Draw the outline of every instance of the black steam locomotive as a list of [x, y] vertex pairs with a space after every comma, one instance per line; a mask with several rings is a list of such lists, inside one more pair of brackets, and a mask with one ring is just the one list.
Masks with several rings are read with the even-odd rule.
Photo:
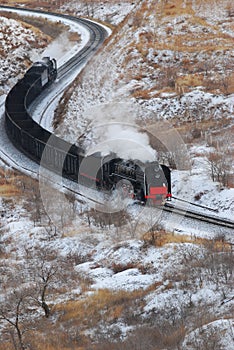
[[12, 89], [7, 96], [5, 104], [5, 115], [6, 129], [9, 137], [16, 146], [34, 160], [44, 166], [63, 176], [86, 186], [100, 189], [111, 190], [118, 188], [127, 196], [131, 196], [138, 201], [143, 202], [148, 202], [156, 204], [162, 204], [166, 198], [171, 198], [171, 182], [170, 169], [164, 165], [161, 165], [157, 162], [148, 162], [144, 164], [137, 160], [126, 160], [119, 158], [116, 154], [112, 153], [104, 156], [99, 152], [85, 157], [83, 149], [73, 144], [71, 144], [56, 136], [43, 128], [32, 119], [28, 111], [30, 105], [46, 88], [54, 82], [57, 76], [57, 68], [55, 59], [45, 57], [42, 61], [34, 63], [24, 76]]

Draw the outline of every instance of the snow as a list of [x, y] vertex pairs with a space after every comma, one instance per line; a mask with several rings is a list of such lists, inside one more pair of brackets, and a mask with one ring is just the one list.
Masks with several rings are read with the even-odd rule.
[[[172, 193], [175, 195], [174, 196], [208, 208], [213, 209], [214, 213], [213, 214], [218, 216], [233, 220], [234, 216], [234, 188], [227, 189], [220, 188], [220, 185], [216, 182], [212, 182], [209, 175], [207, 161], [206, 159], [196, 159], [196, 164], [193, 168], [191, 172], [172, 171], [173, 183]], [[208, 214], [212, 214], [209, 209], [205, 211]], [[192, 209], [199, 211], [199, 208], [199, 207], [198, 207]], [[196, 196], [199, 196], [199, 199], [196, 199]], [[204, 211], [203, 207], [200, 211]]]
[[[157, 212], [142, 211], [132, 206], [127, 210], [131, 217], [131, 224], [140, 219], [136, 232], [130, 230], [131, 226], [109, 227], [101, 227], [92, 220], [90, 225], [85, 214], [86, 204], [79, 203], [73, 225], [65, 227], [52, 236], [46, 231], [46, 222], [33, 224], [30, 213], [23, 209], [24, 203], [20, 200], [13, 210], [3, 197], [0, 203], [3, 215], [0, 219], [1, 227], [1, 240], [9, 257], [6, 262], [14, 272], [15, 265], [25, 258], [25, 251], [29, 250], [35, 253], [45, 248], [49, 251], [56, 251], [58, 256], [66, 259], [71, 254], [75, 254], [77, 258], [74, 269], [81, 277], [89, 279], [90, 283], [84, 293], [78, 283], [59, 297], [51, 298], [50, 302], [55, 305], [68, 300], [84, 298], [100, 289], [132, 292], [137, 290], [145, 292], [143, 308], [136, 311], [142, 314], [142, 322], [156, 318], [158, 321], [180, 319], [180, 315], [186, 315], [187, 332], [181, 348], [185, 350], [193, 350], [194, 341], [202, 349], [202, 334], [222, 334], [219, 347], [228, 350], [233, 350], [233, 318], [225, 319], [225, 312], [229, 312], [233, 306], [233, 300], [223, 304], [223, 291], [227, 292], [225, 301], [232, 297], [231, 278], [229, 284], [217, 285], [215, 280], [212, 280], [213, 272], [209, 273], [210, 265], [202, 266], [196, 265], [206, 252], [206, 248], [196, 243], [170, 244], [160, 247], [144, 245], [142, 234], [151, 228], [150, 216], [157, 220]], [[193, 163], [189, 170], [172, 170], [173, 195], [217, 210], [214, 214], [234, 220], [234, 188], [222, 189], [218, 183], [210, 180], [207, 157], [212, 150], [211, 146], [204, 144], [192, 144], [188, 151]], [[205, 92], [199, 88], [184, 94], [179, 98], [170, 93], [161, 93], [160, 97], [150, 99], [145, 107], [156, 112], [158, 116], [170, 118], [182, 115], [187, 106], [193, 116], [197, 118], [206, 117], [209, 110], [213, 108], [216, 116], [220, 113], [233, 120], [233, 95], [217, 95]], [[88, 84], [76, 91], [75, 96], [84, 104], [74, 105], [74, 95], [67, 114], [67, 122], [70, 126], [70, 132], [76, 123], [82, 124], [76, 129], [81, 133], [85, 130], [88, 124], [94, 120], [89, 113], [92, 104], [95, 112], [114, 102], [113, 107], [121, 101], [120, 97], [139, 82], [132, 80], [113, 91], [113, 83], [107, 80], [104, 87], [100, 87], [102, 92], [93, 91], [91, 96]], [[189, 220], [172, 218], [160, 213], [160, 224], [175, 233], [211, 238], [221, 233], [233, 244], [233, 232]], [[7, 155], [13, 158], [11, 165], [23, 165], [37, 176], [39, 167], [19, 153], [1, 132], [0, 145], [2, 159], [7, 159]], [[106, 20], [108, 18], [114, 24], [119, 23], [132, 9], [134, 5], [124, 6], [120, 5], [98, 4], [95, 8], [95, 16]], [[191, 323], [188, 316], [193, 308], [199, 312], [199, 306], [213, 313], [218, 319], [198, 327]], [[122, 337], [126, 336], [133, 328], [119, 319], [112, 325], [103, 327], [102, 334], [111, 333], [111, 327], [119, 327]], [[107, 59], [107, 72], [115, 78], [118, 70], [115, 66], [117, 59]], [[69, 9], [84, 14], [88, 9], [74, 2], [69, 4]], [[158, 62], [171, 57], [171, 52], [169, 50], [160, 53]], [[51, 119], [46, 117], [43, 121], [45, 127], [52, 128]], [[87, 119], [81, 121], [80, 107], [84, 107]], [[35, 113], [34, 118], [39, 118], [42, 109], [46, 105], [47, 101]], [[96, 332], [92, 329], [87, 331], [95, 338], [101, 328]], [[87, 39], [84, 32], [77, 48]], [[94, 134], [90, 134], [87, 142], [91, 142]], [[56, 107], [57, 99], [48, 114]], [[96, 90], [95, 80], [98, 76], [94, 75], [93, 82]], [[5, 129], [1, 118], [1, 130]], [[2, 105], [5, 96], [2, 96], [0, 101]], [[134, 123], [135, 117], [131, 121], [131, 128]], [[98, 65], [94, 65], [92, 75]], [[76, 28], [80, 34], [82, 28]], [[69, 85], [69, 79], [63, 83]], [[201, 113], [196, 113], [200, 106]], [[211, 22], [214, 16], [210, 14]], [[150, 57], [154, 58], [152, 50]], [[181, 16], [180, 21], [186, 20]], [[191, 27], [192, 32], [197, 28]], [[198, 193], [200, 198], [195, 200]], [[144, 141], [138, 140], [141, 145]], [[68, 55], [72, 54], [72, 48]], [[144, 105], [145, 101], [139, 101]]]
[[[4, 17], [0, 17], [1, 52], [0, 59], [0, 75], [1, 79], [0, 90], [0, 95], [7, 92], [9, 90], [9, 86], [12, 86], [17, 80], [17, 76], [21, 70], [25, 70], [26, 66], [25, 64], [28, 56], [28, 51], [33, 47], [37, 46], [38, 50], [43, 48], [46, 44], [45, 37], [43, 37], [36, 39], [35, 34], [32, 29], [24, 27], [24, 26], [15, 20], [11, 19], [8, 19]], [[12, 51], [12, 55], [7, 55], [8, 51]], [[10, 36], [13, 40], [8, 40]]]
[[115, 274], [114, 276], [103, 278], [103, 276], [100, 278], [98, 280], [93, 286], [93, 288], [101, 289], [103, 288], [107, 288], [115, 290], [122, 289], [129, 291], [146, 288], [152, 284], [154, 280], [154, 276], [152, 275], [146, 275], [148, 274], [143, 275], [139, 273], [138, 269], [128, 269], [128, 270]]
[[[229, 117], [233, 119], [234, 117], [233, 113], [234, 99], [234, 95], [232, 94], [227, 96], [223, 95], [217, 95], [201, 91], [199, 89], [195, 89], [194, 91], [186, 93], [180, 98], [166, 95], [162, 93], [159, 98], [152, 98], [148, 104], [147, 107], [155, 112], [158, 116], [170, 118], [178, 116], [182, 116], [189, 113], [189, 118], [195, 118], [199, 121], [200, 120], [204, 120], [210, 118], [210, 111], [213, 110], [215, 116], [219, 117], [220, 115]], [[142, 103], [146, 103], [142, 101]]]
[[[213, 349], [218, 349], [233, 350], [233, 335], [234, 327], [233, 325], [234, 319], [223, 319], [221, 320], [216, 320], [207, 324], [196, 330], [187, 335], [183, 343], [182, 348], [188, 350], [195, 348], [190, 344], [199, 346], [201, 349], [204, 343], [203, 339], [205, 334], [210, 345], [213, 341], [214, 345]], [[218, 333], [222, 333], [222, 337], [217, 337], [216, 334]]]
[[[92, 263], [87, 263], [81, 264], [76, 267], [76, 271], [86, 273], [88, 277], [92, 279], [93, 283], [91, 284], [91, 288], [95, 290], [96, 289], [105, 289], [118, 290], [133, 291], [138, 289], [142, 289], [146, 288], [152, 284], [154, 280], [154, 276], [150, 274], [143, 274], [136, 268], [128, 268], [124, 271], [119, 272], [115, 274], [112, 269], [104, 267], [95, 267], [95, 264], [98, 264], [98, 262]], [[120, 255], [120, 258], [122, 258], [126, 255]]]
[[112, 25], [116, 25], [120, 23], [132, 10], [135, 6], [134, 2], [126, 1], [120, 2], [116, 4], [114, 3], [103, 2], [93, 3], [89, 3], [81, 1], [78, 4], [77, 1], [71, 1], [61, 6], [61, 11], [66, 11], [73, 14], [77, 16], [93, 17], [107, 23], [111, 23]]

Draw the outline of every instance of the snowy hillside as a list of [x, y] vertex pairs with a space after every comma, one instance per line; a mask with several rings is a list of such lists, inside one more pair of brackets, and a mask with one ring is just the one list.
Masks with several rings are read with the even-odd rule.
[[[81, 79], [76, 90], [72, 89], [72, 94], [67, 107], [67, 114], [65, 120], [69, 120], [67, 127], [69, 131], [68, 135], [72, 134], [72, 129], [76, 138], [76, 118], [81, 117], [90, 107], [104, 103], [108, 103], [128, 97], [133, 98], [147, 108], [153, 109], [159, 115], [163, 114], [166, 118], [186, 113], [188, 108], [191, 119], [195, 119], [194, 113], [197, 109], [196, 103], [203, 106], [196, 117], [200, 118], [214, 111], [218, 113], [222, 105], [226, 105], [225, 97], [222, 92], [224, 82], [220, 81], [215, 86], [215, 81], [221, 75], [228, 76], [233, 74], [233, 64], [234, 59], [232, 21], [225, 21], [226, 15], [224, 3], [216, 6], [212, 25], [210, 24], [211, 18], [195, 6], [191, 7], [179, 3], [181, 8], [175, 11], [173, 6], [158, 7], [153, 0], [134, 7], [119, 29], [118, 35], [113, 37], [99, 55], [85, 71]], [[205, 89], [204, 94], [199, 94], [199, 99], [195, 96], [184, 97], [184, 103], [180, 99], [182, 93], [194, 90]], [[230, 98], [227, 115], [232, 116], [233, 106], [233, 99]], [[227, 80], [226, 92], [233, 93], [232, 82]], [[225, 26], [221, 25], [215, 17], [217, 16], [225, 22]], [[94, 17], [101, 17], [97, 9], [94, 13]], [[104, 69], [97, 69], [102, 66], [102, 62], [107, 62]], [[218, 101], [214, 104], [210, 103], [212, 97]], [[166, 93], [172, 93], [172, 99], [168, 98]], [[219, 97], [212, 95], [215, 90]], [[199, 40], [201, 34], [205, 37]], [[82, 80], [83, 87], [79, 84]], [[206, 91], [211, 93], [207, 96]]]
[[60, 10], [64, 12], [74, 14], [78, 16], [92, 17], [100, 20], [108, 24], [109, 23], [113, 25], [118, 25], [132, 10], [135, 6], [135, 2], [126, 1], [116, 2], [115, 1], [111, 2], [105, 1], [107, 2], [78, 1], [80, 2], [74, 1], [68, 1], [60, 7]]
[[0, 94], [6, 93], [9, 89], [18, 79], [18, 75], [25, 71], [30, 63], [30, 53], [33, 48], [37, 49], [39, 53], [40, 50], [47, 46], [51, 39], [48, 36], [44, 35], [34, 28], [28, 25], [19, 22], [15, 20], [6, 18], [4, 17], [0, 17], [0, 39], [1, 43], [0, 50]]
[[[173, 235], [160, 230], [145, 235], [137, 220], [131, 219], [126, 225], [119, 227], [112, 224], [105, 225], [104, 218], [89, 211], [79, 202], [74, 213], [73, 226], [67, 225], [58, 230], [43, 212], [40, 201], [32, 203], [32, 198], [38, 198], [35, 184], [16, 177], [19, 191], [24, 188], [23, 196], [19, 193], [14, 200], [3, 198], [1, 202], [1, 250], [0, 269], [5, 272], [1, 276], [0, 313], [4, 311], [4, 315], [14, 317], [14, 306], [21, 296], [24, 302], [21, 308], [19, 321], [22, 330], [28, 329], [23, 338], [24, 343], [30, 343], [33, 349], [44, 349], [41, 338], [47, 334], [46, 344], [55, 350], [65, 347], [82, 345], [81, 349], [117, 349], [131, 349], [132, 344], [141, 344], [139, 349], [150, 349], [158, 343], [158, 349], [165, 349], [165, 344], [170, 344], [170, 349], [176, 349], [179, 343], [182, 350], [192, 350], [201, 349], [207, 343], [217, 346], [206, 349], [233, 350], [233, 272], [233, 254], [230, 246], [217, 231], [215, 240], [197, 238], [192, 235]], [[44, 283], [43, 278], [48, 278], [45, 301], [49, 308], [50, 316], [46, 320], [40, 301]], [[4, 339], [8, 339], [4, 330], [11, 330], [5, 321], [1, 323], [0, 330]], [[69, 333], [69, 346], [61, 334]], [[141, 231], [141, 236], [137, 238], [136, 231]], [[80, 336], [78, 341], [75, 334], [79, 331]], [[59, 220], [65, 220], [62, 212]], [[29, 317], [31, 321], [29, 326], [26, 321]], [[4, 309], [4, 299], [8, 310]], [[29, 336], [33, 331], [34, 337]]]
[[[233, 141], [234, 93], [233, 76], [234, 62], [233, 39], [234, 34], [232, 17], [228, 16], [229, 2], [225, 1], [213, 5], [212, 1], [190, 3], [179, 1], [175, 5], [165, 2], [158, 4], [153, 1], [145, 1], [126, 8], [129, 14], [118, 28], [118, 34], [112, 36], [103, 49], [87, 67], [74, 85], [65, 94], [57, 111], [55, 126], [56, 132], [70, 141], [80, 144], [89, 152], [111, 142], [112, 150], [128, 157], [126, 143], [127, 138], [137, 149], [134, 158], [138, 158], [142, 149], [149, 149], [149, 141], [136, 130], [152, 130], [152, 125], [157, 125], [158, 120], [168, 120], [168, 128], [180, 133], [188, 150], [187, 156], [191, 161], [186, 177], [192, 181], [178, 179], [179, 174], [175, 172], [173, 185], [174, 195], [193, 201], [199, 193], [206, 193], [196, 201], [204, 205], [217, 207], [221, 215], [231, 218], [234, 217], [233, 189], [220, 192], [224, 185], [229, 188], [234, 186]], [[212, 183], [211, 175], [213, 163], [213, 153], [219, 154], [215, 171], [221, 173], [214, 176], [215, 184]], [[72, 1], [65, 6], [81, 14], [81, 6]], [[94, 6], [93, 17], [103, 19], [99, 4]], [[104, 17], [108, 10], [115, 14], [115, 8], [109, 5], [105, 8]], [[118, 123], [118, 132], [112, 130], [112, 122]], [[180, 181], [185, 187], [182, 191], [174, 182]], [[222, 153], [226, 153], [226, 160], [222, 159]], [[158, 138], [157, 131], [152, 138]], [[117, 137], [117, 147], [113, 146]], [[163, 160], [167, 159], [168, 155], [163, 155]], [[183, 163], [177, 169], [183, 169]], [[164, 141], [167, 148], [169, 141]], [[126, 123], [133, 125], [127, 128]], [[116, 24], [114, 15], [112, 21]], [[192, 171], [194, 180], [190, 176]], [[169, 154], [173, 146], [170, 140], [171, 147]], [[87, 10], [85, 5], [83, 11]], [[103, 151], [107, 150], [106, 145]]]
[[[91, 207], [81, 198], [77, 200], [69, 191], [63, 195], [54, 188], [46, 187], [47, 202], [43, 202], [38, 182], [9, 168], [0, 159], [0, 350], [30, 349], [37, 350], [232, 350], [234, 346], [233, 245], [233, 231], [160, 212], [159, 210], [132, 205], [113, 213], [106, 212], [95, 206]], [[233, 119], [234, 89], [230, 78], [233, 70], [233, 18], [227, 16], [229, 1], [159, 1], [147, 0], [138, 2], [63, 1], [61, 11], [97, 18], [116, 27], [104, 47], [85, 69], [74, 85], [70, 87], [57, 110], [56, 131], [72, 141], [82, 141], [88, 152], [102, 141], [101, 137], [116, 139], [116, 130], [111, 123], [118, 123], [118, 130], [121, 140], [112, 144], [125, 147], [121, 152], [132, 151], [133, 145], [151, 155], [154, 138], [160, 121], [167, 130], [165, 143], [170, 154], [162, 154], [158, 151], [156, 155], [167, 162], [171, 156], [178, 166], [173, 171], [173, 194], [218, 211], [214, 214], [233, 219], [234, 207], [232, 178], [226, 175], [233, 173]], [[29, 49], [38, 48], [39, 53], [49, 39], [34, 29], [6, 18], [0, 17], [3, 50], [0, 50], [2, 92], [6, 92], [29, 61]], [[14, 79], [9, 81], [9, 68]], [[147, 135], [138, 132], [147, 129]], [[36, 7], [44, 4], [32, 2]], [[231, 185], [223, 183], [227, 178]], [[126, 148], [126, 138], [130, 142]]]

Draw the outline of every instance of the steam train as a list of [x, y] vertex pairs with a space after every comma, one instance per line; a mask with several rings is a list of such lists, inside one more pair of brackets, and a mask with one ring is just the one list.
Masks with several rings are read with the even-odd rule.
[[166, 165], [161, 165], [157, 162], [149, 162], [143, 163], [137, 160], [127, 160], [119, 158], [114, 152], [107, 155], [103, 155], [99, 152], [86, 156], [84, 151], [81, 147], [71, 144], [51, 133], [42, 127], [32, 119], [29, 113], [29, 108], [33, 101], [46, 89], [54, 82], [57, 76], [57, 69], [56, 60], [45, 56], [41, 61], [35, 62], [32, 66], [10, 91], [6, 99], [5, 106], [5, 123], [8, 136], [15, 146], [41, 165], [67, 178], [85, 186], [110, 191], [117, 188], [121, 190], [126, 196], [130, 196], [141, 203], [145, 203], [162, 204], [166, 199], [171, 197], [171, 179], [170, 170]]

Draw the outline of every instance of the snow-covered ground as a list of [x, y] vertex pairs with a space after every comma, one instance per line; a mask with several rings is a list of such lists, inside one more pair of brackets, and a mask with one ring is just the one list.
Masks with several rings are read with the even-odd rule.
[[36, 34], [31, 27], [27, 27], [15, 20], [2, 17], [0, 17], [0, 39], [1, 43], [0, 54], [0, 94], [6, 93], [9, 89], [17, 80], [17, 76], [24, 71], [26, 67], [29, 62], [29, 57], [28, 53], [33, 47], [37, 47], [39, 51], [44, 48], [48, 45], [49, 39], [46, 35], [36, 38]]
[[80, 16], [91, 17], [96, 18], [106, 23], [109, 23], [113, 25], [118, 25], [132, 10], [136, 6], [134, 2], [126, 1], [116, 3], [112, 2], [108, 3], [108, 2], [102, 3], [104, 2], [88, 2], [80, 1], [78, 4], [77, 1], [71, 1], [60, 7], [61, 11], [69, 12], [75, 15]]
[[[217, 259], [206, 247], [196, 243], [173, 243], [160, 247], [145, 244], [143, 240], [134, 239], [135, 234], [133, 229], [131, 239], [127, 230], [112, 226], [108, 227], [100, 226], [94, 222], [90, 224], [87, 215], [76, 216], [75, 228], [64, 227], [64, 236], [60, 232], [48, 231], [44, 225], [35, 226], [29, 218], [27, 211], [23, 211], [20, 203], [14, 207], [14, 215], [11, 216], [7, 202], [2, 200], [2, 207], [1, 228], [2, 232], [1, 239], [5, 247], [4, 251], [11, 259], [6, 260], [8, 268], [13, 272], [15, 262], [25, 259], [25, 252], [31, 256], [31, 264], [37, 264], [37, 251], [55, 251], [58, 259], [72, 256], [77, 257], [74, 267], [74, 272], [89, 282], [89, 286], [82, 292], [82, 284], [73, 283], [68, 289], [64, 288], [63, 293], [59, 298], [49, 294], [48, 301], [51, 305], [64, 303], [68, 300], [88, 300], [99, 291], [111, 290], [113, 294], [123, 291], [130, 293], [139, 292], [145, 293], [142, 300], [143, 305], [136, 304], [133, 310], [135, 317], [140, 317], [139, 321], [142, 325], [149, 320], [165, 322], [165, 318], [181, 323], [181, 312], [187, 329], [182, 349], [187, 350], [190, 343], [204, 340], [204, 333], [199, 325], [204, 315], [200, 310], [206, 311], [206, 317], [215, 317], [217, 323], [209, 323], [206, 327], [222, 327], [222, 337], [217, 336], [216, 342], [225, 344], [224, 350], [231, 350], [233, 345], [232, 334], [234, 321], [231, 317], [232, 301], [232, 278], [228, 272], [226, 283], [224, 276], [214, 277], [219, 273], [219, 269], [226, 268], [227, 260], [218, 261], [210, 273], [211, 255]], [[92, 329], [84, 329], [95, 341], [98, 334], [110, 336], [113, 323], [103, 321]], [[124, 318], [117, 319], [113, 322], [120, 332], [120, 338], [124, 339], [130, 330], [134, 330], [134, 326]], [[197, 316], [192, 316], [194, 311], [197, 310]], [[208, 332], [208, 339], [214, 336]], [[200, 334], [194, 338], [193, 332]], [[80, 205], [80, 213], [84, 210]], [[17, 243], [17, 252], [14, 248]], [[25, 269], [22, 265], [21, 272]], [[133, 227], [130, 223], [129, 229]], [[70, 324], [69, 328], [74, 329]], [[103, 322], [105, 326], [102, 330]]]
[[[195, 68], [200, 64], [200, 72], [208, 59], [211, 67], [205, 67], [214, 77], [218, 74], [231, 74], [234, 62], [233, 58], [232, 31], [231, 21], [226, 20], [226, 9], [228, 2], [224, 1], [221, 6], [217, 3], [211, 12], [211, 2], [199, 5], [195, 2], [191, 5], [194, 13], [173, 15], [160, 18], [156, 10], [143, 20], [139, 14], [141, 4], [137, 4], [134, 8], [129, 8], [129, 19], [120, 27], [118, 41], [113, 37], [104, 49], [83, 73], [82, 83], [69, 90], [67, 103], [64, 107], [64, 119], [56, 130], [61, 135], [65, 135], [66, 139], [73, 142], [83, 142], [82, 146], [86, 148], [87, 152], [98, 147], [106, 151], [108, 144], [114, 150], [127, 157], [126, 152], [130, 148], [127, 138], [135, 148], [136, 159], [142, 148], [145, 154], [150, 142], [138, 130], [137, 124], [148, 130], [148, 125], [155, 124], [157, 128], [158, 119], [166, 119], [170, 129], [181, 127], [187, 123], [186, 140], [192, 139], [194, 130], [200, 130], [202, 137], [199, 144], [196, 140], [188, 147], [187, 156], [191, 161], [190, 171], [173, 171], [172, 175], [173, 189], [173, 195], [205, 206], [217, 209], [217, 214], [233, 220], [234, 216], [234, 188], [224, 188], [217, 182], [212, 182], [210, 172], [209, 155], [212, 150], [209, 144], [211, 140], [216, 140], [215, 136], [222, 119], [224, 124], [222, 143], [229, 138], [229, 146], [232, 150], [234, 146], [231, 136], [234, 116], [234, 95], [207, 91], [203, 85], [192, 86], [183, 93], [163, 91], [162, 87], [164, 83], [160, 75], [165, 67], [177, 67], [178, 73], [176, 84], [180, 84], [184, 74], [178, 67], [189, 60]], [[139, 47], [144, 33], [152, 33], [152, 39], [145, 43], [148, 47], [147, 61], [143, 61]], [[184, 36], [187, 42], [181, 44], [181, 48], [175, 46], [176, 50], [162, 49], [162, 41], [165, 45]], [[132, 98], [131, 91], [152, 89], [149, 98]], [[71, 8], [81, 13], [81, 6], [71, 2], [66, 5], [66, 9]], [[227, 160], [230, 175], [234, 170], [233, 157], [229, 156]], [[140, 17], [141, 26], [135, 28], [132, 17]], [[97, 18], [103, 18], [97, 5], [92, 15]], [[205, 48], [205, 41], [206, 35], [212, 49], [209, 54]], [[215, 37], [221, 42], [224, 48], [215, 47]], [[112, 121], [117, 124], [116, 133], [112, 131]], [[98, 69], [104, 61], [108, 63], [103, 70]], [[148, 9], [153, 8], [153, 2], [148, 1]], [[227, 32], [221, 24], [220, 18], [224, 21]], [[194, 47], [191, 51], [187, 36]], [[134, 79], [134, 75], [140, 75], [142, 79]], [[225, 61], [229, 66], [226, 72], [224, 65]], [[206, 125], [213, 124], [218, 124], [207, 129]], [[154, 87], [159, 80], [162, 86]], [[200, 78], [199, 73], [195, 73], [194, 77]], [[224, 39], [223, 35], [227, 35], [228, 40]], [[156, 68], [152, 69], [152, 61]], [[105, 11], [112, 7], [108, 5]], [[174, 74], [172, 69], [168, 74]], [[84, 134], [85, 138], [79, 138]], [[164, 80], [168, 79], [165, 75]]]
[[[233, 350], [233, 272], [232, 272], [233, 257], [226, 246], [212, 246], [211, 241], [200, 243], [197, 237], [224, 238], [233, 243], [233, 232], [201, 224], [192, 221], [173, 218], [168, 223], [167, 218], [159, 214], [159, 222], [155, 220], [158, 214], [149, 211], [147, 212], [133, 206], [127, 208], [127, 222], [122, 227], [106, 221], [107, 215], [95, 215], [95, 211], [90, 213], [86, 204], [78, 201], [74, 205], [74, 216], [69, 224], [64, 222], [63, 208], [57, 213], [57, 220], [60, 221], [56, 231], [54, 225], [56, 222], [49, 222], [48, 217], [42, 213], [40, 219], [31, 218], [37, 212], [37, 203], [31, 199], [34, 195], [30, 185], [18, 184], [20, 190], [24, 188], [24, 195], [15, 198], [0, 198], [1, 217], [0, 216], [1, 250], [0, 251], [4, 258], [0, 260], [1, 269], [4, 268], [5, 274], [2, 274], [1, 281], [7, 290], [7, 283], [12, 284], [12, 273], [15, 277], [28, 276], [28, 260], [32, 265], [40, 266], [37, 254], [45, 250], [48, 252], [56, 252], [57, 259], [74, 257], [73, 273], [77, 273], [80, 277], [69, 285], [71, 278], [63, 278], [65, 285], [61, 281], [53, 284], [53, 290], [63, 288], [61, 294], [53, 295], [52, 291], [48, 296], [49, 304], [63, 306], [66, 302], [90, 300], [99, 290], [110, 290], [113, 294], [123, 291], [143, 293], [130, 309], [126, 307], [126, 312], [108, 320], [104, 320], [106, 309], [101, 310], [102, 320], [90, 329], [85, 329], [86, 319], [78, 326], [96, 342], [100, 334], [108, 340], [113, 335], [113, 326], [118, 334], [117, 339], [123, 339], [137, 327], [129, 315], [134, 315], [139, 324], [157, 325], [159, 323], [163, 324], [165, 333], [165, 323], [172, 327], [182, 324], [181, 329], [185, 329], [183, 341], [179, 345], [182, 350], [202, 349], [211, 344], [212, 347], [207, 349]], [[191, 169], [172, 171], [173, 195], [218, 210], [216, 214], [233, 220], [234, 203], [233, 189], [221, 188], [217, 182], [212, 182], [206, 157], [211, 148], [206, 143], [189, 145], [188, 154], [191, 157]], [[168, 94], [147, 101], [141, 101], [145, 108], [157, 113], [159, 116], [168, 115], [169, 118], [182, 115], [186, 105], [195, 116], [198, 106], [202, 105], [203, 115], [209, 112], [212, 107], [217, 113], [220, 111], [228, 118], [233, 118], [233, 95], [218, 95], [203, 92], [200, 88], [184, 94], [180, 101], [174, 96], [169, 97]], [[75, 92], [78, 105], [74, 104], [74, 95], [67, 115], [67, 131], [69, 123], [74, 131], [74, 125], [79, 124], [76, 129], [79, 135], [88, 128], [92, 116], [88, 114], [91, 105], [101, 110], [107, 101], [110, 105], [114, 99], [115, 107], [124, 91], [128, 93], [128, 87], [135, 86], [136, 82], [130, 81], [126, 84], [122, 84], [119, 91], [112, 90], [113, 84], [112, 81], [105, 81], [105, 86], [96, 92], [98, 74], [95, 74], [96, 66], [90, 69], [94, 77], [89, 79], [89, 82]], [[155, 243], [142, 239], [144, 233], [156, 223], [159, 229], [160, 224], [174, 233], [187, 234], [192, 242], [160, 244], [160, 240]], [[95, 16], [105, 20], [109, 18], [115, 25], [134, 7], [114, 5], [113, 9], [108, 3], [95, 7]], [[117, 58], [112, 56], [106, 72], [115, 79]], [[58, 327], [60, 333], [65, 328], [76, 334], [76, 324], [62, 324]], [[80, 13], [81, 5], [74, 4], [68, 8], [74, 12], [77, 5], [77, 13]], [[81, 105], [88, 118], [82, 120]], [[58, 310], [53, 322], [56, 323], [60, 316]], [[3, 138], [1, 141], [1, 149], [4, 149], [6, 142]], [[92, 93], [90, 94], [90, 80], [94, 83]], [[103, 90], [110, 100], [103, 100]], [[53, 197], [51, 206], [57, 208]], [[25, 166], [29, 166], [29, 161], [25, 158]], [[88, 10], [86, 6], [83, 7], [83, 14]], [[133, 128], [134, 118], [129, 121]], [[121, 304], [126, 305], [123, 297]], [[0, 300], [2, 297], [4, 288], [1, 291]], [[38, 312], [38, 317], [42, 317], [42, 313]], [[126, 220], [126, 218], [121, 217], [118, 220]], [[28, 281], [19, 282], [23, 285]]]

